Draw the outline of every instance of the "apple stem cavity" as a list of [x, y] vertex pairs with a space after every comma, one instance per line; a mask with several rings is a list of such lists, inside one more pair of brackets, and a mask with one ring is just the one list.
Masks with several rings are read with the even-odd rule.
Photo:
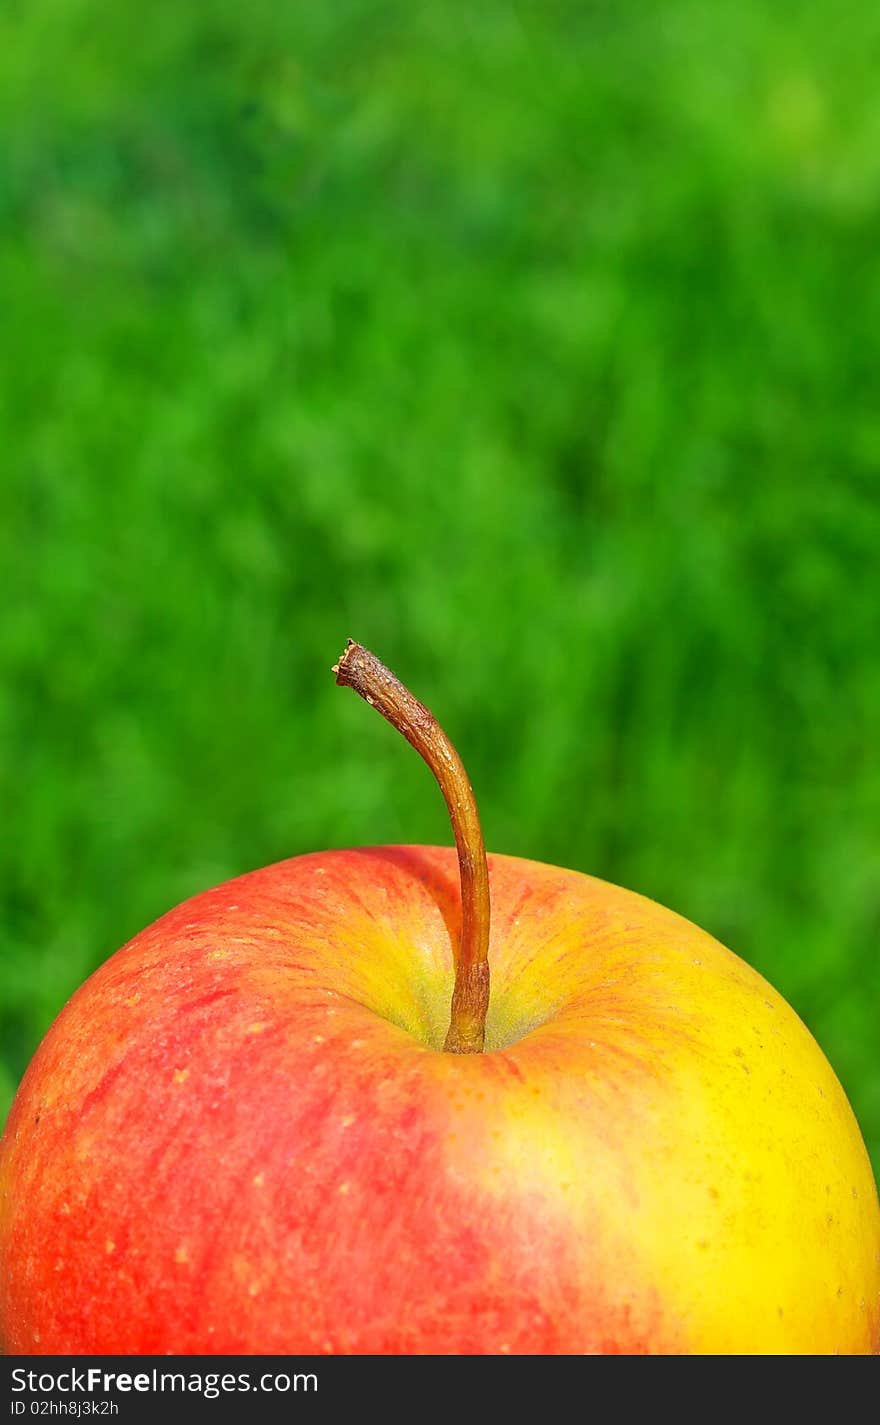
[[449, 1028], [443, 1049], [447, 1052], [460, 1054], [483, 1052], [490, 983], [488, 952], [490, 924], [490, 901], [487, 859], [474, 793], [459, 755], [432, 713], [368, 650], [351, 639], [333, 670], [337, 684], [350, 687], [387, 719], [409, 742], [428, 765], [437, 780], [449, 811], [459, 862], [462, 911], [461, 935], [455, 962], [455, 975]]

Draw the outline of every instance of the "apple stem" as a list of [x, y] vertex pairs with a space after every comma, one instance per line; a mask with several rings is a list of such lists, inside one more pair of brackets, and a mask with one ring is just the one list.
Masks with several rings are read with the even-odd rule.
[[457, 751], [431, 712], [368, 650], [350, 639], [334, 670], [337, 684], [351, 687], [401, 732], [429, 766], [439, 784], [449, 812], [458, 856], [461, 887], [462, 917], [461, 937], [456, 958], [450, 1024], [443, 1049], [452, 1053], [480, 1053], [483, 1049], [490, 987], [488, 956], [490, 901], [486, 852], [473, 790]]

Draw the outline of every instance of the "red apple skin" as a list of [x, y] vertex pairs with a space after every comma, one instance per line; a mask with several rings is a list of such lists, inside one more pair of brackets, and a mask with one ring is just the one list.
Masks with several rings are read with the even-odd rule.
[[443, 1054], [460, 901], [456, 858], [447, 848], [389, 847], [306, 855], [239, 878], [187, 901], [137, 936], [81, 986], [48, 1032], [21, 1084], [0, 1147], [0, 1343], [7, 1353], [511, 1353], [876, 1352], [880, 1347], [880, 1213], [872, 1171], [853, 1114], [832, 1070], [798, 1017], [760, 976], [698, 928], [647, 899], [580, 874], [509, 857], [491, 856], [493, 985], [486, 1054]]

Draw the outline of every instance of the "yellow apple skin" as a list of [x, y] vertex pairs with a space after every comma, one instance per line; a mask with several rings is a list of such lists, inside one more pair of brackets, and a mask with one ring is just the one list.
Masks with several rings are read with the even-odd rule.
[[640, 896], [578, 873], [504, 856], [490, 856], [492, 992], [484, 1055], [444, 1055], [459, 900], [456, 854], [447, 848], [385, 847], [300, 856], [196, 896], [141, 933], [86, 981], [50, 1029], [20, 1087], [0, 1148], [0, 1346], [13, 1353], [876, 1353], [880, 1348], [880, 1209], [869, 1159], [847, 1099], [821, 1050], [791, 1008], [756, 972], [692, 923]]

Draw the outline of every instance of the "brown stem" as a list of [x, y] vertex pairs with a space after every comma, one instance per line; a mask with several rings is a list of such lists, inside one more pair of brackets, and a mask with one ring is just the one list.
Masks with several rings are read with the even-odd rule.
[[450, 815], [459, 861], [462, 908], [462, 930], [456, 961], [450, 1025], [443, 1049], [453, 1053], [479, 1053], [483, 1048], [489, 993], [488, 947], [490, 923], [490, 902], [486, 854], [473, 790], [456, 750], [434, 717], [372, 653], [350, 639], [337, 665], [332, 668], [338, 684], [351, 687], [398, 729], [427, 763], [439, 783]]

